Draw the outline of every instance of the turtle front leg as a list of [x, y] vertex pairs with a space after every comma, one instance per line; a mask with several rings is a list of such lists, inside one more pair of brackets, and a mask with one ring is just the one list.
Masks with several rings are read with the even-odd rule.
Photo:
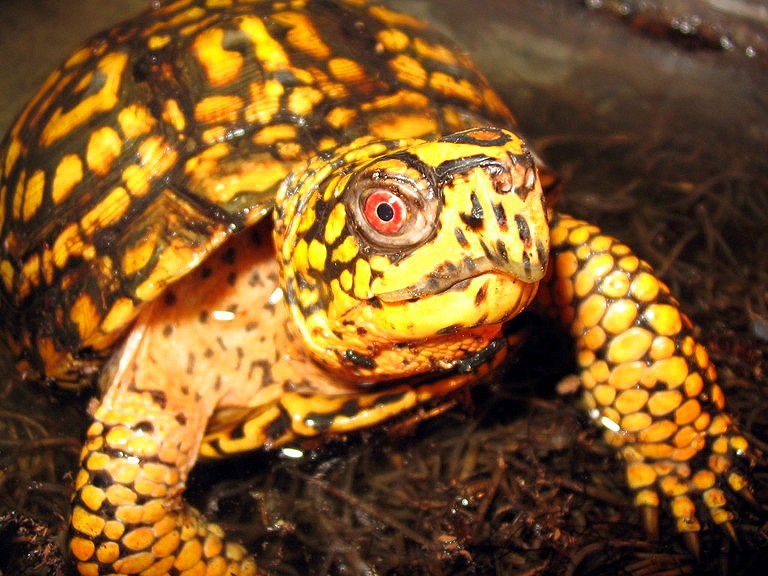
[[168, 387], [165, 383], [145, 379], [141, 368], [129, 359], [128, 366], [117, 367], [117, 375], [96, 412], [81, 455], [81, 467], [77, 476], [72, 505], [70, 549], [80, 575], [112, 574], [179, 575], [193, 574], [222, 575], [251, 575], [257, 573], [255, 563], [242, 546], [226, 542], [222, 529], [218, 525], [210, 523], [196, 510], [186, 505], [182, 498], [186, 479], [196, 459], [199, 445], [211, 410], [202, 396], [194, 391], [185, 393], [183, 386]]
[[669, 502], [677, 527], [695, 553], [699, 550], [697, 532], [702, 528], [696, 512], [702, 501], [713, 521], [733, 536], [733, 514], [728, 509], [724, 483], [737, 492], [750, 496], [747, 479], [734, 468], [735, 456], [747, 454], [748, 444], [725, 410], [725, 400], [705, 347], [695, 341], [691, 322], [681, 311], [666, 286], [653, 273], [649, 265], [634, 255], [626, 245], [602, 233], [597, 227], [563, 214], [555, 214], [551, 223], [551, 268], [549, 279], [542, 287], [538, 304], [557, 313], [575, 338], [577, 361], [589, 415], [605, 428], [607, 441], [618, 449], [626, 464], [626, 478], [637, 505], [643, 509], [646, 528], [651, 535], [658, 534], [658, 509], [661, 495]]

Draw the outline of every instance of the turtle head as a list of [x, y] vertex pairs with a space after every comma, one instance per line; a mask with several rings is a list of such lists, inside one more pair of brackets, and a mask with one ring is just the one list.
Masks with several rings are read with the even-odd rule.
[[460, 361], [487, 348], [501, 334], [502, 324], [522, 311], [532, 300], [548, 263], [549, 235], [543, 196], [533, 159], [520, 136], [506, 130], [483, 128], [457, 133], [434, 141], [358, 142], [337, 151], [332, 158], [317, 158], [289, 177], [278, 195], [275, 234], [284, 287], [294, 324], [312, 357], [321, 364], [356, 381], [372, 382], [455, 368]]

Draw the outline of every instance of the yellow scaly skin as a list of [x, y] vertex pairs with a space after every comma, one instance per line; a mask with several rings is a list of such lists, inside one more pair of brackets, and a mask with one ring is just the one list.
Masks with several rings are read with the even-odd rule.
[[[528, 306], [559, 318], [574, 335], [587, 407], [626, 462], [628, 484], [653, 533], [658, 506], [667, 500], [681, 532], [693, 535], [701, 529], [694, 512], [703, 505], [716, 523], [732, 531], [724, 485], [742, 493], [748, 485], [732, 464], [748, 448], [726, 412], [714, 368], [667, 289], [627, 247], [591, 226], [545, 208], [552, 175], [539, 166], [515, 130], [513, 118], [472, 65], [449, 42], [414, 18], [356, 0], [317, 0], [306, 2], [185, 0], [165, 5], [94, 39], [54, 72], [14, 125], [0, 150], [0, 279], [3, 331], [23, 375], [71, 386], [90, 382], [99, 371], [104, 396], [88, 432], [75, 485], [70, 548], [80, 574], [255, 574], [254, 559], [181, 499], [187, 477], [199, 455], [214, 457], [372, 426], [426, 403], [439, 403], [452, 392], [490, 374], [520, 340], [506, 323]], [[263, 216], [274, 214], [274, 245]]]

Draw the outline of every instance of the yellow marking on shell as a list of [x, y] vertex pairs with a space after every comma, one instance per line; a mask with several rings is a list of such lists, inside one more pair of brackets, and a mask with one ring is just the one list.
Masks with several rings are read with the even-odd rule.
[[[144, 282], [136, 288], [135, 295], [140, 301], [149, 301], [166, 287], [170, 280], [175, 279], [180, 271], [188, 270], [192, 264], [198, 262], [201, 256], [196, 249], [173, 243], [160, 253], [155, 267]], [[211, 234], [211, 242], [215, 244], [219, 234]]]
[[1, 277], [5, 289], [7, 293], [12, 293], [15, 276], [13, 265], [7, 259], [3, 259], [0, 263], [0, 279]]
[[73, 92], [79, 94], [83, 92], [88, 88], [92, 81], [94, 76], [94, 72], [89, 72], [82, 75], [76, 86], [74, 87]]
[[79, 49], [69, 56], [65, 62], [64, 65], [65, 68], [76, 68], [91, 58], [93, 54], [91, 46], [86, 46]]
[[[171, 29], [178, 28], [183, 24], [200, 20], [205, 14], [205, 10], [201, 7], [195, 6], [182, 11], [170, 19], [169, 19], [167, 24]], [[173, 7], [179, 7], [178, 2]]]
[[17, 299], [24, 299], [30, 292], [33, 286], [37, 285], [39, 283], [40, 271], [40, 257], [39, 253], [34, 253], [25, 261], [21, 271], [21, 275], [22, 283], [16, 295], [15, 295]]
[[452, 66], [458, 65], [458, 61], [454, 52], [454, 51], [441, 44], [429, 43], [420, 38], [414, 38], [414, 47], [417, 53], [424, 58]]
[[308, 116], [313, 110], [315, 105], [324, 100], [323, 93], [319, 90], [310, 86], [298, 86], [291, 91], [288, 97], [287, 106], [288, 110], [299, 116]]
[[163, 109], [162, 119], [173, 127], [178, 132], [183, 132], [186, 126], [186, 119], [176, 99], [170, 99], [165, 102]]
[[330, 72], [335, 78], [342, 82], [353, 83], [362, 82], [366, 77], [366, 71], [359, 63], [351, 59], [342, 57], [336, 57], [330, 59], [327, 64]]
[[274, 144], [281, 141], [290, 141], [296, 139], [298, 136], [296, 127], [289, 124], [278, 124], [276, 125], [267, 126], [254, 135], [252, 141], [258, 145], [265, 145]]
[[86, 293], [82, 293], [75, 301], [70, 310], [70, 319], [77, 327], [81, 341], [85, 341], [95, 332], [100, 320], [100, 315], [98, 307], [91, 297]]
[[637, 360], [644, 356], [652, 342], [652, 335], [646, 330], [641, 328], [633, 327], [623, 333], [618, 335], [610, 342], [606, 356], [608, 360], [616, 364]]
[[24, 221], [27, 222], [32, 219], [42, 204], [45, 181], [45, 174], [43, 170], [38, 169], [27, 179], [25, 189], [22, 212]]
[[128, 55], [120, 52], [110, 52], [99, 61], [97, 68], [105, 77], [101, 87], [97, 92], [86, 97], [70, 110], [64, 112], [62, 106], [56, 109], [43, 129], [40, 138], [40, 143], [45, 147], [49, 146], [85, 123], [99, 113], [113, 109], [118, 103], [118, 94], [122, 81], [122, 76], [128, 61]]
[[332, 254], [332, 259], [334, 262], [347, 263], [353, 260], [358, 254], [359, 250], [359, 246], [356, 240], [351, 236], [347, 236], [337, 248], [335, 248]]
[[412, 16], [391, 10], [382, 6], [371, 6], [369, 9], [371, 15], [390, 26], [399, 28], [400, 27], [408, 27], [416, 29], [423, 29], [426, 25], [424, 22]]
[[175, 149], [160, 136], [156, 135], [148, 138], [139, 146], [137, 151], [139, 159], [138, 164], [130, 165], [123, 170], [122, 176], [126, 187], [132, 196], [140, 197], [149, 192], [152, 180], [156, 179], [164, 174], [175, 165], [178, 155]]
[[358, 113], [356, 109], [343, 106], [339, 106], [332, 109], [326, 116], [326, 120], [328, 124], [337, 129], [348, 126], [357, 117]]
[[54, 242], [53, 246], [54, 262], [57, 268], [61, 269], [65, 266], [70, 256], [78, 256], [82, 254], [85, 245], [80, 233], [78, 225], [73, 222], [64, 228]]
[[391, 59], [388, 64], [399, 80], [407, 84], [418, 88], [422, 88], [426, 85], [428, 74], [419, 61], [412, 57], [404, 54], [401, 54]]
[[156, 119], [152, 115], [148, 108], [140, 104], [131, 104], [122, 109], [118, 115], [118, 122], [125, 138], [136, 138], [150, 132], [156, 123]]
[[382, 30], [377, 33], [377, 39], [385, 50], [392, 52], [401, 52], [407, 48], [410, 42], [409, 36], [396, 28], [388, 28]]
[[233, 95], [216, 95], [205, 98], [196, 104], [194, 113], [196, 121], [204, 124], [227, 123], [235, 122], [244, 106], [244, 102], [239, 96]]
[[[427, 96], [421, 93], [409, 90], [401, 90], [391, 94], [385, 94], [377, 97], [361, 105], [362, 111], [380, 110], [398, 108], [425, 108], [429, 106], [429, 100]], [[457, 152], [456, 157], [458, 157], [460, 148], [457, 148]]]
[[147, 41], [147, 46], [149, 50], [154, 51], [159, 50], [163, 48], [169, 44], [171, 40], [171, 36], [166, 34], [162, 34], [158, 35], [151, 35]]
[[13, 192], [13, 199], [12, 212], [14, 220], [21, 220], [24, 201], [26, 181], [26, 170], [22, 169], [19, 174], [16, 186]]
[[239, 78], [243, 67], [243, 57], [239, 52], [224, 49], [222, 45], [224, 38], [224, 31], [220, 28], [212, 28], [204, 31], [195, 38], [192, 48], [205, 73], [207, 80], [212, 86], [220, 87], [230, 83]]
[[9, 175], [13, 168], [22, 150], [22, 143], [20, 139], [13, 137], [11, 137], [6, 151], [4, 173]]
[[371, 286], [371, 269], [368, 262], [361, 258], [358, 258], [355, 263], [354, 283], [353, 292], [354, 296], [359, 299], [368, 299], [372, 297]]
[[307, 15], [295, 12], [285, 12], [272, 14], [272, 20], [289, 27], [289, 29], [285, 37], [288, 43], [298, 50], [307, 54], [316, 60], [323, 61], [327, 60], [332, 54], [330, 47], [324, 42], [313, 22]]
[[482, 95], [474, 84], [466, 79], [458, 79], [448, 74], [441, 72], [433, 72], [430, 76], [429, 85], [442, 94], [449, 97], [455, 97], [467, 102], [478, 105], [482, 102]]
[[118, 133], [111, 127], [105, 126], [93, 131], [90, 136], [86, 151], [86, 162], [90, 170], [99, 176], [105, 176], [110, 172], [114, 160], [120, 155], [122, 148], [122, 140]]
[[101, 331], [107, 334], [112, 334], [126, 325], [132, 319], [135, 314], [135, 308], [133, 302], [126, 296], [115, 301], [109, 311], [101, 322]]
[[250, 38], [253, 44], [256, 56], [265, 72], [275, 72], [290, 68], [290, 61], [280, 42], [274, 39], [269, 33], [263, 22], [260, 18], [253, 16], [244, 16], [238, 22], [241, 30]]
[[325, 263], [327, 255], [327, 249], [325, 244], [313, 238], [308, 248], [308, 262], [311, 268], [321, 271], [325, 268]]
[[373, 135], [382, 139], [411, 138], [426, 138], [439, 132], [439, 123], [430, 110], [412, 113], [400, 112], [383, 113], [368, 122], [369, 132]]
[[329, 214], [324, 232], [324, 241], [328, 246], [335, 244], [341, 234], [344, 230], [346, 223], [346, 210], [343, 203], [337, 203], [334, 207], [330, 214]]
[[284, 86], [278, 81], [273, 79], [269, 79], [263, 82], [255, 82], [250, 85], [250, 103], [244, 112], [245, 120], [250, 123], [254, 123], [263, 125], [268, 124], [276, 113], [280, 110], [281, 102], [281, 98], [284, 92]]

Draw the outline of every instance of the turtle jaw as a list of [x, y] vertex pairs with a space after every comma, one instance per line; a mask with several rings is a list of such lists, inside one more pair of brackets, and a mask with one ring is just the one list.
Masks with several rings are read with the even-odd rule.
[[518, 314], [528, 306], [535, 296], [538, 288], [538, 281], [526, 282], [508, 273], [491, 268], [487, 270], [465, 275], [455, 275], [430, 286], [428, 279], [420, 285], [415, 284], [403, 289], [374, 295], [380, 307], [370, 306], [374, 328], [382, 337], [395, 341], [428, 340], [475, 329], [482, 326], [500, 325]]
[[394, 303], [427, 297], [450, 291], [463, 290], [466, 283], [474, 278], [490, 274], [505, 274], [524, 283], [535, 284], [543, 277], [546, 268], [542, 265], [536, 269], [532, 269], [521, 263], [500, 262], [494, 256], [475, 258], [466, 257], [458, 263], [446, 262], [439, 266], [423, 277], [410, 285], [397, 289], [393, 288], [376, 290], [375, 282], [373, 292], [374, 296], [383, 302]]

